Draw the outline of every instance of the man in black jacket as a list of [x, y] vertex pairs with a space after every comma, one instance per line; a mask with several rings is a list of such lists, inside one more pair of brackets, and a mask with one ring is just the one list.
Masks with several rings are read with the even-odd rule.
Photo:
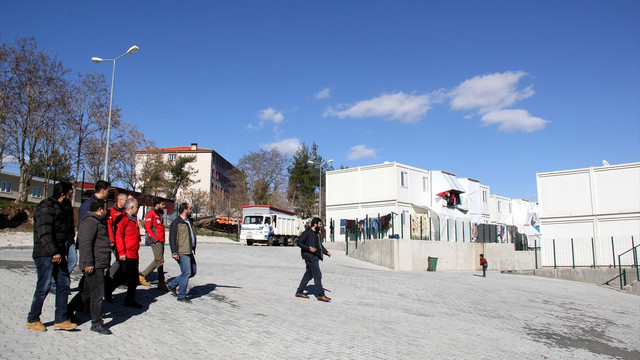
[[[90, 301], [90, 311], [92, 319], [92, 323], [91, 330], [103, 334], [111, 334], [112, 332], [105, 328], [101, 315], [101, 307], [104, 293], [105, 277], [105, 271], [110, 268], [111, 252], [111, 243], [107, 229], [107, 225], [105, 216], [106, 210], [106, 202], [102, 199], [97, 199], [91, 203], [89, 210], [81, 221], [78, 231], [79, 264], [84, 274], [84, 287], [81, 293], [75, 295], [81, 297], [82, 302], [72, 300], [73, 304]], [[70, 312], [77, 309], [70, 308]]]
[[38, 204], [34, 217], [34, 246], [32, 256], [37, 270], [37, 283], [27, 321], [26, 327], [35, 331], [47, 331], [40, 319], [43, 304], [51, 286], [53, 277], [56, 283], [56, 294], [54, 330], [73, 330], [78, 326], [70, 321], [67, 315], [67, 303], [69, 292], [70, 278], [67, 260], [67, 248], [66, 243], [73, 230], [73, 217], [68, 216], [61, 202], [71, 197], [73, 190], [72, 184], [67, 182], [61, 182], [54, 185], [53, 195]]
[[310, 226], [306, 229], [300, 237], [297, 243], [301, 250], [301, 255], [306, 264], [306, 271], [302, 278], [295, 295], [296, 297], [307, 298], [310, 297], [304, 294], [304, 289], [313, 277], [316, 288], [316, 296], [319, 301], [328, 302], [332, 299], [325, 295], [321, 280], [322, 276], [319, 265], [319, 261], [323, 260], [323, 255], [331, 256], [331, 253], [327, 251], [322, 244], [319, 235], [322, 225], [321, 219], [316, 217], [312, 219]]

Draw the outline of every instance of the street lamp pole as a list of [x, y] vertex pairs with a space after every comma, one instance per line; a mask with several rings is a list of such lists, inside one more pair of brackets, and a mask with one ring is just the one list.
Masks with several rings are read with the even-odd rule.
[[124, 56], [129, 54], [133, 54], [139, 51], [139, 46], [134, 45], [129, 48], [127, 52], [121, 55], [114, 59], [104, 59], [97, 57], [92, 57], [92, 61], [95, 63], [99, 63], [105, 61], [112, 61], [113, 63], [111, 84], [110, 97], [108, 119], [108, 123], [105, 156], [104, 167], [103, 180], [107, 182], [108, 166], [109, 155], [110, 137], [110, 129], [112, 113], [112, 105], [114, 85], [115, 73], [115, 69], [116, 61]]
[[[319, 217], [322, 221], [322, 168], [323, 162], [316, 159], [315, 161], [310, 160], [306, 163], [312, 164], [316, 164], [316, 162], [319, 166]], [[324, 163], [324, 164], [328, 164], [333, 162], [335, 160], [331, 159], [325, 162]]]

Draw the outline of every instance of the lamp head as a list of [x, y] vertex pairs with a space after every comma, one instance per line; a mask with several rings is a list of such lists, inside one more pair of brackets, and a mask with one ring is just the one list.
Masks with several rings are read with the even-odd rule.
[[103, 61], [103, 59], [98, 57], [93, 57], [92, 56], [91, 61], [95, 63], [99, 63]]
[[335, 160], [331, 159], [327, 161], [327, 163], [331, 163]]
[[128, 50], [126, 54], [133, 54], [139, 51], [139, 47], [135, 45], [131, 46]]
[[314, 164], [314, 161], [309, 160], [308, 159], [307, 164]]

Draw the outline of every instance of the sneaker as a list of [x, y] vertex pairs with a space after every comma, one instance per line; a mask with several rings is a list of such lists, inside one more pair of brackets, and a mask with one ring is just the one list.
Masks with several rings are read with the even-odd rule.
[[37, 321], [35, 322], [27, 322], [26, 325], [27, 328], [38, 332], [43, 332], [47, 330], [43, 323], [41, 321]]
[[92, 325], [90, 329], [92, 331], [99, 333], [99, 334], [108, 335], [112, 334], [112, 332], [108, 329], [106, 328], [102, 325]]
[[76, 329], [77, 327], [77, 325], [76, 324], [71, 322], [68, 320], [67, 319], [66, 321], [59, 323], [54, 324], [54, 330], [63, 330], [67, 331]]
[[177, 293], [177, 289], [168, 284], [166, 284], [166, 285], [168, 289], [172, 294], [172, 295], [176, 297], [178, 296]]
[[192, 303], [191, 300], [187, 299], [189, 298], [184, 297], [182, 298], [177, 298], [177, 301], [191, 304]]
[[139, 275], [139, 283], [144, 286], [151, 286], [151, 283], [147, 282], [145, 277], [141, 275]]
[[142, 308], [142, 305], [134, 301], [130, 302], [125, 302], [124, 305], [125, 307], [138, 308]]

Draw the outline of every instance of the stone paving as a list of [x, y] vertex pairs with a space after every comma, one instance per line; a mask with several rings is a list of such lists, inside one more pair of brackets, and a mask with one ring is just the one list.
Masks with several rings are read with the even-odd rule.
[[[114, 303], [103, 305], [106, 324], [115, 334], [106, 336], [91, 332], [88, 314], [79, 314], [83, 321], [76, 332], [53, 331], [54, 295], [46, 297], [42, 320], [48, 328], [48, 332], [38, 333], [25, 329], [25, 323], [36, 280], [30, 249], [0, 247], [0, 359], [47, 358], [82, 359], [91, 358], [111, 359], [130, 358], [161, 359], [171, 358], [284, 359], [640, 359], [640, 298], [591, 284], [520, 275], [489, 273], [485, 279], [471, 272], [398, 272], [350, 258], [338, 252], [321, 264], [324, 284], [331, 303], [293, 297], [304, 269], [297, 247], [249, 247], [238, 245], [204, 243], [199, 245], [197, 254], [198, 274], [189, 282], [193, 304], [181, 304], [170, 294], [149, 287], [139, 286], [137, 300], [145, 306], [138, 310], [123, 307], [124, 290], [117, 290]], [[166, 268], [169, 278], [179, 273], [178, 265], [165, 254]], [[152, 260], [151, 249], [143, 246], [141, 250], [141, 268]], [[80, 275], [77, 268], [73, 275], [72, 288], [76, 286]]]

